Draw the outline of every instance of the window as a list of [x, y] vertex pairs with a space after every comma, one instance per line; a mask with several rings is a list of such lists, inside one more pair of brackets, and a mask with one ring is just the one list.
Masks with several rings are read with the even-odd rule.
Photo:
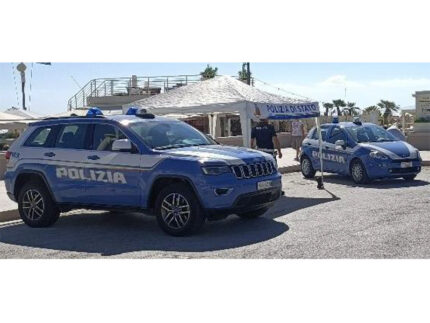
[[346, 144], [346, 140], [347, 141], [346, 135], [343, 130], [339, 127], [334, 127], [336, 128], [333, 128], [329, 138], [327, 141], [330, 143], [335, 144], [337, 140], [344, 140]]
[[144, 142], [148, 147], [155, 149], [169, 149], [183, 147], [206, 145], [215, 144], [199, 131], [191, 126], [183, 122], [173, 121], [166, 122], [154, 121], [147, 121], [145, 122], [136, 122], [131, 124], [130, 127]]
[[118, 129], [113, 126], [104, 124], [98, 124], [94, 126], [94, 130], [92, 148], [93, 150], [104, 151], [112, 151], [112, 145], [115, 140], [122, 139], [127, 139], [125, 135]]
[[55, 147], [57, 148], [78, 149], [85, 149], [85, 142], [86, 134], [88, 126], [87, 124], [72, 124], [70, 125], [66, 125], [60, 130]]
[[48, 135], [52, 134], [52, 131], [53, 127], [40, 127], [35, 130], [30, 136], [25, 143], [24, 146], [33, 147], [45, 147], [47, 146], [49, 142], [48, 138], [51, 137]]
[[[328, 130], [328, 128], [327, 126], [323, 126], [321, 127], [322, 141], [326, 141], [327, 134]], [[316, 127], [315, 127], [313, 132], [312, 135], [312, 139], [318, 140], [319, 138], [318, 131]]]
[[364, 126], [354, 126], [346, 128], [349, 133], [355, 142], [361, 143], [364, 142], [375, 142], [394, 141], [398, 140], [392, 135], [381, 127], [374, 125], [366, 125]]

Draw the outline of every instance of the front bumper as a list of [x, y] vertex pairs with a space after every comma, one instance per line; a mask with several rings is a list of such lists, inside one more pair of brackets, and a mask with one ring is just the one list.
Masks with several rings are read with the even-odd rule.
[[[384, 178], [391, 177], [391, 178], [407, 176], [414, 175], [418, 174], [421, 170], [421, 161], [417, 159], [413, 160], [403, 159], [405, 160], [391, 160], [385, 161], [373, 160], [369, 160], [367, 167], [367, 173], [370, 178]], [[402, 167], [402, 163], [406, 162], [411, 163], [408, 167]]]
[[276, 188], [268, 189], [250, 193], [246, 193], [238, 196], [231, 207], [225, 208], [216, 208], [206, 209], [207, 216], [209, 220], [217, 220], [222, 219], [226, 217], [231, 214], [245, 213], [251, 211], [257, 210], [270, 207], [274, 204], [277, 199], [279, 199], [282, 194], [281, 187]]

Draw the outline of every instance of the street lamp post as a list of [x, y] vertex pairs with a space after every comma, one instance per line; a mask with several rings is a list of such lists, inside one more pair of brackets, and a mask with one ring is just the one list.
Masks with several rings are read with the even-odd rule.
[[26, 110], [25, 101], [25, 75], [26, 65], [23, 63], [21, 63], [17, 65], [17, 69], [20, 73], [21, 77], [22, 93], [22, 100], [23, 110]]

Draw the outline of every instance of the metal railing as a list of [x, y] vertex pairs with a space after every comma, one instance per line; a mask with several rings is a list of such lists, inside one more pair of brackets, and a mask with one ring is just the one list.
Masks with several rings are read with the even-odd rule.
[[197, 82], [201, 80], [201, 75], [178, 75], [176, 76], [151, 76], [137, 77], [103, 78], [94, 79], [88, 82], [85, 86], [69, 99], [67, 104], [68, 110], [82, 108], [87, 106], [87, 99], [93, 97], [122, 96], [149, 95], [153, 95], [165, 92], [175, 88]]

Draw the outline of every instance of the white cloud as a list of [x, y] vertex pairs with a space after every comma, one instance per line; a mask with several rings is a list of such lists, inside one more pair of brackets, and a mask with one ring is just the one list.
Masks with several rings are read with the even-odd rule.
[[365, 86], [361, 83], [357, 82], [348, 80], [346, 76], [347, 75], [334, 75], [317, 84], [318, 86], [327, 87], [340, 87], [338, 86], [350, 88], [355, 87], [360, 87]]

